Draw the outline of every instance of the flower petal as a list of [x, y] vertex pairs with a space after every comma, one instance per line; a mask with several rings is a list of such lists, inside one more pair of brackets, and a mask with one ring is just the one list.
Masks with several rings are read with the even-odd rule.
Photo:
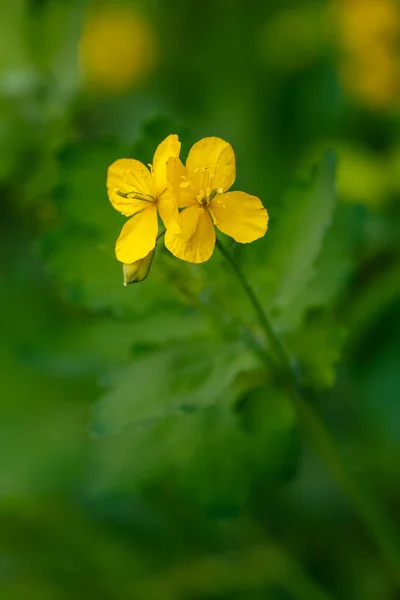
[[[144, 209], [152, 199], [148, 196], [151, 195], [151, 175], [149, 170], [139, 161], [132, 159], [119, 159], [109, 167], [107, 177], [107, 189], [109, 198], [114, 208], [126, 216], [131, 216]], [[140, 196], [146, 198], [147, 202], [143, 200], [126, 196], [136, 194]]]
[[170, 157], [179, 157], [181, 146], [178, 136], [174, 134], [167, 137], [164, 141], [160, 143], [155, 152], [153, 159], [153, 188], [155, 197], [159, 197], [167, 187], [167, 175], [166, 168], [167, 162]]
[[183, 211], [180, 216], [182, 220], [182, 233], [177, 235], [167, 231], [165, 235], [165, 244], [169, 251], [177, 257], [186, 261], [194, 263], [200, 263], [204, 262], [210, 258], [214, 249], [216, 236], [211, 217], [205, 209], [199, 206], [191, 206]]
[[172, 189], [168, 189], [157, 199], [157, 206], [159, 214], [163, 222], [166, 229], [173, 233], [179, 234], [181, 231], [181, 219], [179, 214], [178, 207], [175, 194]]
[[269, 216], [261, 201], [256, 197], [239, 191], [236, 191], [216, 196], [209, 205], [215, 220], [214, 222], [217, 228], [224, 233], [230, 236], [238, 242], [243, 243], [251, 242], [263, 236], [267, 230]]
[[155, 247], [158, 230], [157, 210], [155, 204], [148, 204], [144, 210], [134, 216], [126, 222], [116, 243], [116, 255], [118, 260], [124, 263], [130, 264], [148, 255], [151, 250]]
[[235, 157], [232, 146], [227, 142], [217, 137], [209, 137], [201, 140], [194, 144], [191, 149], [186, 163], [189, 179], [193, 181], [198, 190], [217, 189], [222, 188], [225, 193], [233, 184], [236, 176]]
[[187, 170], [179, 158], [171, 157], [167, 163], [167, 178], [169, 186], [175, 194], [177, 203], [180, 208], [184, 208], [195, 204], [197, 207], [198, 203], [196, 197], [197, 192], [187, 177]]

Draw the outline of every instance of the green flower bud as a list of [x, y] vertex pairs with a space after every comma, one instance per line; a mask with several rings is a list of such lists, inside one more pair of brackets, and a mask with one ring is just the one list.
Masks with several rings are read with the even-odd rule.
[[155, 251], [155, 247], [148, 255], [143, 258], [138, 260], [133, 263], [129, 264], [123, 264], [124, 282], [124, 286], [133, 283], [137, 283], [145, 280], [150, 270], [153, 258]]

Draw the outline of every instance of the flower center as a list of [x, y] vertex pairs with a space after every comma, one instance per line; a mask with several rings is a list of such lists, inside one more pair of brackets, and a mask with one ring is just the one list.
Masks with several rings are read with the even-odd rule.
[[216, 189], [214, 188], [212, 189], [208, 187], [206, 190], [202, 189], [200, 189], [198, 194], [196, 196], [197, 201], [201, 204], [207, 206], [208, 206], [213, 199], [218, 195], [216, 194], [220, 194], [224, 193], [222, 188]]

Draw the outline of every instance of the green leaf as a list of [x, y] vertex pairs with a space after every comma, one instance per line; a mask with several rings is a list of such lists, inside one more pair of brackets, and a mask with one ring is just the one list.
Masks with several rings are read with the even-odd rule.
[[[143, 140], [147, 139], [145, 133], [135, 146], [124, 144], [114, 138], [101, 139], [94, 142], [72, 142], [64, 148], [59, 158], [59, 183], [53, 194], [57, 212], [57, 227], [43, 236], [40, 246], [47, 266], [66, 300], [97, 312], [108, 311], [115, 315], [140, 314], [169, 306], [177, 312], [176, 302], [178, 293], [170, 276], [169, 263], [162, 255], [167, 253], [162, 240], [158, 243], [151, 274], [142, 285], [127, 289], [123, 288], [123, 266], [115, 258], [115, 244], [126, 219], [111, 207], [106, 191], [106, 176], [109, 165], [118, 158], [132, 156], [144, 162], [150, 160]], [[150, 127], [151, 135], [155, 134]]]
[[341, 355], [341, 351], [346, 335], [346, 329], [328, 312], [311, 312], [307, 317], [302, 327], [286, 335], [285, 339], [289, 348], [297, 358], [301, 366], [301, 376], [304, 385], [309, 386], [318, 391], [330, 387], [334, 384], [336, 373], [336, 367]]
[[25, 360], [42, 372], [64, 378], [69, 378], [79, 375], [93, 375], [97, 376], [122, 367], [145, 350], [159, 351], [163, 347], [179, 342], [197, 343], [196, 341], [208, 339], [212, 336], [211, 322], [202, 314], [195, 312], [161, 312], [127, 320], [117, 319], [107, 315], [75, 315], [64, 323], [61, 331], [46, 342], [45, 346], [39, 349], [28, 347], [25, 351]]
[[210, 405], [222, 399], [232, 402], [239, 392], [233, 385], [236, 374], [254, 367], [256, 359], [241, 343], [226, 345], [215, 342], [197, 342], [191, 344], [172, 346], [137, 358], [128, 366], [115, 374], [109, 382], [111, 390], [96, 403], [93, 410], [94, 421], [93, 426], [95, 433], [102, 435], [112, 433], [133, 425], [139, 425], [159, 419], [172, 412], [191, 411]]
[[265, 303], [274, 307], [285, 308], [291, 305], [295, 297], [308, 285], [314, 274], [314, 266], [321, 249], [325, 234], [331, 222], [335, 204], [335, 177], [336, 159], [333, 152], [328, 152], [316, 168], [309, 184], [299, 184], [290, 188], [283, 200], [279, 214], [271, 215], [269, 230], [263, 240], [262, 249], [258, 246], [259, 268], [254, 270], [252, 277]]
[[50, 273], [54, 278], [64, 297], [70, 303], [82, 306], [97, 312], [107, 311], [117, 316], [149, 313], [155, 308], [173, 307], [176, 302], [175, 290], [168, 282], [167, 273], [162, 271], [158, 254], [162, 249], [159, 242], [150, 277], [140, 286], [131, 286], [127, 288], [123, 286], [123, 273], [122, 264], [115, 259], [114, 245], [111, 235], [103, 234], [98, 231], [92, 235], [86, 231], [67, 228], [54, 235], [52, 239], [48, 238], [45, 250], [45, 260]]
[[73, 143], [65, 149], [60, 158], [61, 179], [55, 192], [58, 208], [58, 228], [42, 238], [41, 247], [49, 271], [54, 277], [64, 296], [69, 302], [83, 306], [95, 311], [110, 311], [118, 315], [125, 313], [140, 313], [151, 310], [156, 303], [159, 308], [166, 304], [173, 305], [176, 295], [170, 285], [165, 285], [166, 274], [157, 268], [159, 250], [163, 242], [159, 243], [151, 275], [142, 286], [134, 286], [134, 290], [124, 288], [122, 266], [115, 257], [115, 242], [126, 219], [112, 208], [106, 193], [106, 175], [108, 166], [118, 158], [131, 155], [132, 150], [115, 140], [106, 141], [95, 143]]
[[273, 313], [275, 326], [284, 331], [293, 331], [300, 328], [309, 311], [313, 311], [327, 307], [331, 308], [336, 306], [340, 303], [356, 264], [354, 251], [357, 237], [358, 212], [356, 208], [347, 206], [339, 205], [335, 211], [332, 224], [326, 234], [322, 244], [321, 250], [315, 262], [312, 275], [307, 286], [303, 287], [285, 310], [275, 307]]
[[93, 449], [94, 453], [92, 488], [94, 495], [102, 494], [105, 488], [120, 492], [130, 490], [137, 490], [167, 478], [169, 485], [190, 496], [192, 503], [219, 514], [236, 509], [246, 503], [251, 488], [261, 479], [275, 481], [292, 476], [299, 458], [295, 412], [293, 406], [284, 394], [271, 386], [256, 389], [244, 399], [238, 413], [232, 411], [230, 406], [220, 403], [206, 406], [203, 410], [188, 414], [180, 413], [166, 415], [150, 423], [145, 427], [125, 430], [116, 435], [96, 439]]

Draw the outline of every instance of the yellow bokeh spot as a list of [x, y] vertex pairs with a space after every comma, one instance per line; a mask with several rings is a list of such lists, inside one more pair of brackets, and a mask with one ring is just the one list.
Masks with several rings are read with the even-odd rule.
[[141, 83], [155, 67], [157, 60], [157, 40], [151, 24], [146, 18], [131, 7], [118, 6], [109, 4], [94, 11], [90, 11], [84, 24], [79, 48], [80, 60], [85, 85], [89, 88], [104, 92], [118, 93]]
[[384, 155], [378, 155], [363, 145], [333, 138], [311, 147], [305, 154], [299, 166], [301, 173], [308, 174], [311, 165], [315, 164], [327, 150], [334, 148], [338, 158], [338, 163], [336, 177], [336, 186], [339, 200], [343, 203], [366, 206], [372, 210], [378, 210], [390, 203], [393, 196], [400, 193], [400, 184], [398, 175], [400, 168], [400, 145]]
[[354, 97], [371, 109], [388, 109], [396, 107], [400, 99], [400, 8], [396, 0], [334, 0], [332, 4], [334, 11], [333, 16], [341, 55], [339, 67], [339, 75], [345, 89]]

